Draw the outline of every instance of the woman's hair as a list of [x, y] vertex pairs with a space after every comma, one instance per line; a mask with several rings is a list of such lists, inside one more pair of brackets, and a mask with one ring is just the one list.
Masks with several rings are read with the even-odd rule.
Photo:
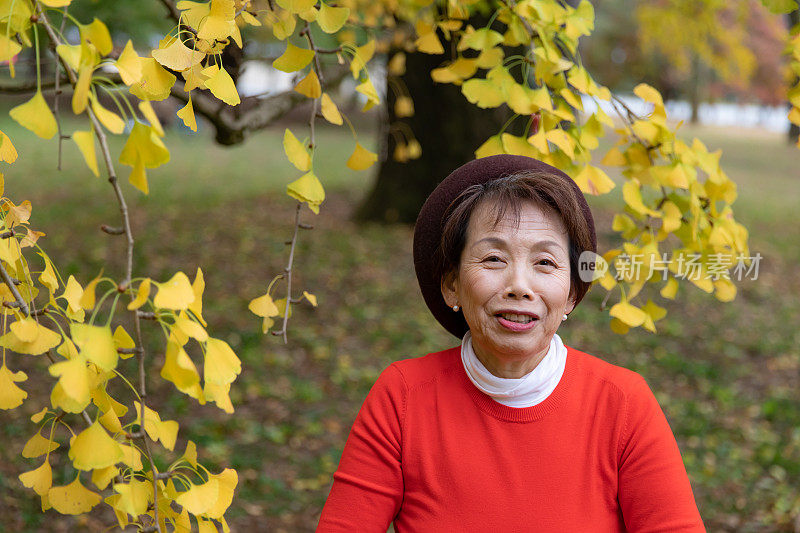
[[478, 205], [486, 201], [495, 215], [494, 226], [498, 224], [510, 207], [513, 211], [514, 224], [519, 225], [521, 203], [531, 201], [542, 207], [552, 208], [560, 217], [567, 231], [569, 242], [569, 258], [571, 283], [570, 294], [580, 300], [592, 285], [579, 277], [578, 258], [583, 251], [592, 250], [591, 231], [576, 197], [574, 188], [561, 177], [547, 172], [524, 170], [488, 182], [467, 187], [448, 207], [443, 218], [443, 227], [438, 254], [438, 269], [439, 279], [450, 273], [458, 270], [462, 253], [466, 244], [467, 230], [471, 217]]

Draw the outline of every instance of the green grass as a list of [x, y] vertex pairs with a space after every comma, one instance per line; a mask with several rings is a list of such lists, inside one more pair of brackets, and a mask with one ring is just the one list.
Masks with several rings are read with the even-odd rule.
[[[168, 132], [172, 162], [149, 172], [152, 195], [145, 197], [124, 183], [137, 239], [135, 273], [163, 280], [179, 269], [193, 274], [198, 265], [207, 273], [204, 312], [211, 334], [229, 342], [243, 361], [243, 370], [231, 393], [237, 413], [229, 417], [211, 405], [199, 406], [158, 377], [164, 342], [148, 323], [146, 346], [153, 368], [149, 381], [150, 401], [164, 417], [182, 423], [175, 454], [163, 453], [165, 464], [181, 453], [187, 438], [197, 442], [201, 460], [215, 472], [228, 465], [239, 470], [239, 486], [228, 520], [234, 530], [313, 531], [352, 421], [375, 378], [390, 362], [454, 346], [458, 343], [436, 324], [419, 296], [413, 271], [411, 227], [355, 224], [348, 217], [371, 183], [371, 172], [350, 173], [343, 167], [354, 141], [342, 130], [320, 129], [317, 169], [329, 195], [318, 216], [304, 208], [301, 219], [315, 228], [302, 233], [296, 250], [293, 294], [306, 290], [319, 297], [319, 307], [297, 305], [290, 323], [289, 343], [261, 334], [259, 320], [247, 311], [247, 302], [264, 291], [269, 280], [285, 266], [294, 215], [293, 201], [283, 194], [286, 184], [301, 174], [284, 161], [280, 147], [283, 130], [279, 128], [254, 135], [243, 147], [215, 147], [206, 136]], [[740, 185], [735, 214], [751, 231], [750, 249], [765, 255], [759, 280], [742, 282], [736, 301], [723, 305], [690, 286], [682, 286], [656, 336], [637, 329], [622, 337], [609, 332], [607, 315], [599, 310], [604, 291], [594, 288], [559, 332], [567, 344], [640, 372], [657, 395], [678, 440], [708, 531], [789, 531], [800, 510], [800, 402], [800, 333], [798, 329], [800, 278], [795, 266], [800, 256], [800, 241], [792, 207], [800, 195], [796, 165], [800, 152], [784, 146], [780, 137], [760, 133], [688, 128], [686, 133], [702, 137], [711, 149], [723, 148], [723, 168]], [[87, 173], [75, 147], [66, 142], [62, 173], [54, 171], [56, 142], [40, 143], [5, 119], [0, 128], [13, 138], [21, 156], [17, 164], [4, 167], [7, 197], [33, 201], [32, 227], [48, 233], [40, 242], [64, 273], [76, 273], [83, 284], [103, 267], [108, 275], [120, 276], [123, 240], [100, 233], [99, 224], [118, 225], [117, 208], [108, 183]], [[47, 390], [36, 382], [49, 379], [43, 360], [9, 355], [10, 366], [25, 369], [30, 397], [20, 409], [4, 413], [0, 433], [6, 445], [0, 448], [0, 503], [7, 531], [98, 530], [114, 521], [102, 508], [83, 521], [41, 512], [33, 494], [20, 486], [16, 475], [39, 465], [18, 455], [34, 426], [27, 418], [47, 402]], [[614, 239], [609, 226], [615, 203], [615, 193], [591, 200], [597, 218], [601, 250]], [[64, 445], [51, 456], [57, 481], [68, 473]], [[122, 372], [132, 376], [133, 360], [122, 361]], [[118, 167], [125, 182], [128, 167]], [[291, 125], [299, 134], [305, 125]]]

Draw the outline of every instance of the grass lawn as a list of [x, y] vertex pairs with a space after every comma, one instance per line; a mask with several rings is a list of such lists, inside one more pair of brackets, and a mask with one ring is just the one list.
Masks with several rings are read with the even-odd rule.
[[[289, 344], [261, 333], [259, 320], [247, 311], [247, 301], [263, 293], [269, 280], [286, 265], [295, 205], [282, 191], [299, 173], [284, 161], [281, 149], [282, 127], [256, 134], [243, 146], [228, 148], [213, 145], [206, 136], [168, 132], [172, 162], [149, 172], [151, 194], [143, 197], [126, 183], [128, 167], [118, 167], [132, 212], [136, 249], [135, 273], [163, 281], [180, 269], [192, 276], [199, 265], [207, 276], [203, 310], [212, 335], [227, 340], [243, 361], [243, 371], [230, 392], [237, 412], [229, 417], [212, 405], [199, 406], [158, 377], [164, 346], [156, 329], [149, 323], [146, 347], [153, 364], [149, 383], [150, 401], [163, 416], [182, 423], [175, 454], [158, 457], [166, 463], [182, 453], [187, 439], [197, 442], [201, 461], [215, 472], [228, 465], [239, 470], [239, 486], [227, 519], [234, 531], [313, 532], [351, 423], [375, 378], [390, 362], [448, 348], [459, 343], [434, 322], [418, 293], [411, 255], [412, 229], [407, 226], [356, 225], [349, 215], [371, 185], [372, 171], [350, 172], [344, 166], [354, 141], [344, 130], [319, 129], [317, 169], [328, 196], [318, 216], [303, 208], [302, 220], [315, 228], [302, 233], [296, 253], [293, 294], [307, 290], [319, 297], [319, 306], [297, 305], [290, 323]], [[786, 145], [781, 136], [759, 132], [684, 128], [686, 135], [699, 135], [711, 149], [723, 148], [723, 167], [738, 184], [740, 197], [734, 206], [737, 218], [750, 229], [750, 249], [764, 256], [757, 281], [742, 281], [736, 301], [723, 305], [692, 287], [682, 286], [656, 336], [638, 329], [619, 337], [608, 329], [608, 316], [599, 310], [603, 289], [594, 289], [559, 331], [567, 344], [640, 372], [654, 390], [675, 432], [708, 531], [795, 531], [793, 523], [800, 514], [800, 373], [800, 273], [800, 232], [795, 216], [800, 197], [800, 151]], [[55, 170], [56, 142], [41, 143], [5, 117], [0, 124], [21, 152], [17, 164], [4, 166], [6, 195], [17, 203], [27, 199], [33, 202], [32, 227], [48, 233], [40, 243], [66, 275], [75, 273], [83, 284], [101, 270], [119, 277], [122, 267], [123, 240], [100, 233], [100, 224], [118, 225], [117, 207], [109, 184], [86, 171], [75, 146], [65, 142], [62, 173]], [[102, 508], [80, 520], [40, 511], [38, 498], [20, 485], [16, 475], [39, 464], [19, 457], [22, 446], [36, 428], [27, 418], [47, 403], [48, 391], [35, 389], [37, 380], [49, 379], [42, 359], [9, 355], [10, 367], [27, 371], [29, 398], [21, 408], [3, 414], [0, 436], [0, 505], [8, 531], [95, 531], [114, 522]], [[605, 197], [589, 199], [596, 213], [601, 250], [615, 242], [609, 223], [619, 200], [618, 189]], [[51, 454], [55, 479], [66, 480], [66, 445]], [[121, 362], [126, 375], [132, 375], [133, 361]], [[298, 135], [306, 125], [291, 125]]]

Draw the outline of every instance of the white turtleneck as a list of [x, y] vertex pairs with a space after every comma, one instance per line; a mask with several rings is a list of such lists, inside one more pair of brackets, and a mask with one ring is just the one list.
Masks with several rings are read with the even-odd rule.
[[504, 378], [498, 377], [489, 372], [473, 351], [471, 332], [468, 330], [462, 339], [461, 358], [468, 377], [477, 388], [503, 405], [518, 408], [534, 406], [547, 398], [556, 387], [564, 372], [567, 354], [567, 350], [559, 336], [554, 334], [547, 354], [533, 370], [521, 378]]

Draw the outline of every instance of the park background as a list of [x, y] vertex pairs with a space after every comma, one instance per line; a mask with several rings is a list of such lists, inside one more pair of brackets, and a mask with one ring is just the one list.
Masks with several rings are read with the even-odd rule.
[[[243, 371], [230, 392], [236, 411], [232, 417], [176, 393], [169, 382], [150, 381], [150, 396], [163, 417], [182, 421], [177, 450], [189, 439], [195, 441], [212, 472], [229, 465], [239, 472], [239, 485], [227, 519], [234, 531], [313, 531], [327, 495], [349, 428], [372, 383], [390, 362], [456, 346], [460, 342], [444, 331], [427, 311], [416, 284], [411, 253], [413, 227], [407, 223], [356, 217], [359, 207], [369, 200], [379, 166], [355, 173], [344, 165], [353, 141], [347, 129], [318, 125], [317, 165], [325, 169], [326, 198], [317, 216], [304, 209], [302, 220], [315, 228], [302, 234], [295, 251], [295, 284], [318, 296], [319, 306], [294, 306], [288, 341], [264, 334], [246, 305], [285, 264], [286, 242], [291, 236], [294, 204], [284, 192], [295, 171], [282, 155], [283, 129], [307, 122], [308, 111], [300, 107], [237, 146], [219, 146], [206, 122], [193, 134], [178, 121], [165, 124], [171, 162], [150, 173], [150, 195], [143, 196], [125, 184], [138, 246], [134, 269], [164, 280], [175, 270], [206, 272], [205, 318], [242, 359]], [[687, 141], [699, 136], [711, 150], [722, 149], [722, 167], [738, 185], [735, 217], [750, 230], [750, 251], [762, 255], [757, 279], [741, 281], [735, 301], [723, 304], [686, 283], [654, 335], [638, 327], [622, 337], [609, 330], [609, 317], [601, 309], [602, 291], [593, 290], [558, 331], [567, 344], [643, 374], [658, 399], [678, 440], [702, 516], [709, 531], [800, 531], [800, 298], [800, 232], [796, 214], [800, 203], [800, 154], [779, 123], [748, 124], [744, 116], [771, 116], [782, 107], [787, 84], [780, 60], [780, 18], [757, 11], [752, 35], [773, 35], [772, 43], [749, 42], [758, 66], [746, 84], [724, 79], [712, 64], [682, 72], [663, 55], [638, 53], [637, 25], [622, 1], [597, 4], [597, 33], [581, 44], [596, 79], [622, 95], [630, 93], [636, 81], [651, 83], [683, 108], [697, 98], [699, 122], [682, 126], [678, 134]], [[5, 171], [5, 196], [33, 203], [32, 226], [46, 233], [41, 243], [68, 273], [121, 270], [122, 258], [97, 229], [119, 213], [105, 181], [89, 174], [76, 147], [65, 143], [61, 172], [56, 169], [56, 142], [43, 143], [9, 119], [6, 111], [24, 98], [3, 95], [0, 128], [14, 140], [20, 159]], [[32, 465], [18, 456], [33, 427], [28, 418], [47, 402], [47, 391], [32, 391], [23, 408], [4, 413], [0, 427], [0, 508], [4, 514], [0, 531], [100, 531], [115, 521], [103, 510], [75, 519], [40, 510], [38, 501], [16, 478]], [[618, 244], [610, 222], [622, 200], [619, 186], [609, 194], [588, 199], [596, 218], [600, 252]], [[356, 118], [361, 141], [381, 155], [386, 110], [379, 108]], [[713, 118], [701, 103], [728, 103], [727, 117], [741, 113], [742, 123], [702, 123]], [[597, 151], [598, 160], [615, 139], [610, 132]], [[608, 173], [619, 185], [624, 180], [609, 167]], [[34, 374], [37, 363], [28, 361], [23, 369]], [[433, 186], [443, 175], [425, 176]], [[153, 340], [151, 351], [158, 358], [159, 344]], [[116, 138], [112, 150], [118, 152], [123, 142]], [[423, 147], [423, 158], [437, 157]], [[758, 2], [743, 2], [756, 11]]]

